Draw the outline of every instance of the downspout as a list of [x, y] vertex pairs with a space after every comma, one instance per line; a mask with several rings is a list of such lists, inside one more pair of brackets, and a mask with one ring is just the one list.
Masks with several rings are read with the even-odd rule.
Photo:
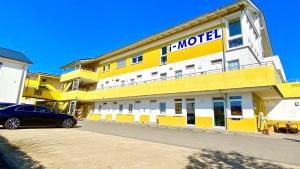
[[220, 23], [223, 24], [222, 27], [221, 31], [222, 29], [222, 55], [223, 53], [222, 57], [223, 55], [222, 61], [223, 59], [222, 71], [225, 72], [226, 70], [226, 59], [225, 55], [226, 57], [225, 51], [224, 36], [225, 23], [223, 22], [221, 17], [219, 13], [219, 9], [217, 9], [217, 13]]
[[19, 88], [18, 92], [19, 90], [16, 102], [18, 104], [20, 104], [21, 97], [21, 93], [24, 91], [22, 90], [24, 85], [25, 73], [27, 70], [24, 69], [28, 66], [27, 65], [25, 62], [25, 66], [24, 64], [21, 78], [21, 83], [19, 84]]
[[225, 125], [225, 129], [228, 130], [228, 98], [227, 100], [228, 95], [221, 90], [219, 90], [220, 94], [223, 96], [224, 100], [224, 106], [225, 110], [224, 113]]

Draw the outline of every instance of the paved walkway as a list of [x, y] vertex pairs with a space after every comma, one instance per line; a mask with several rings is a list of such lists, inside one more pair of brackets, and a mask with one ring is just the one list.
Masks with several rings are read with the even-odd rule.
[[204, 130], [181, 128], [154, 127], [131, 124], [125, 124], [103, 121], [83, 121], [78, 124], [83, 127], [77, 129], [100, 133], [131, 138], [167, 144], [186, 147], [196, 149], [205, 149], [226, 152], [235, 152], [254, 157], [264, 159], [286, 163], [300, 165], [300, 135], [290, 135], [282, 134], [271, 136], [267, 136], [258, 134], [246, 133], [241, 133], [227, 132], [215, 130]]
[[234, 133], [226, 134], [217, 131], [207, 130], [196, 131], [184, 129], [147, 127], [104, 122], [84, 121], [79, 123], [78, 127], [73, 129], [57, 129], [47, 128], [8, 130], [0, 129], [0, 150], [5, 154], [6, 158], [18, 168], [69, 168], [76, 169], [87, 168], [116, 169], [129, 168], [138, 169], [142, 168], [161, 169], [169, 168], [180, 169], [185, 168], [189, 169], [198, 168], [289, 168], [300, 168], [299, 159], [299, 151], [300, 143], [297, 136], [293, 136], [293, 140], [288, 140], [281, 137], [270, 138], [258, 135], [235, 135]]

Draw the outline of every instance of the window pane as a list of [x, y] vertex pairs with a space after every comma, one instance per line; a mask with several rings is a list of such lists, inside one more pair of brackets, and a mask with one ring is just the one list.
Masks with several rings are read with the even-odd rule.
[[20, 110], [26, 111], [30, 111], [31, 112], [35, 111], [35, 106], [22, 106], [24, 107]]
[[229, 29], [230, 37], [237, 35], [240, 35], [241, 33], [241, 25], [239, 20], [234, 22], [229, 23]]
[[167, 53], [167, 47], [162, 47], [162, 55], [166, 55]]
[[130, 114], [131, 112], [132, 114], [133, 108], [133, 104], [129, 104], [129, 110], [128, 108]]
[[243, 39], [241, 38], [236, 38], [238, 39], [230, 40], [229, 43], [229, 48], [231, 48], [243, 45]]
[[166, 112], [166, 103], [165, 102], [161, 102], [159, 106], [160, 112], [160, 114], [165, 114]]
[[162, 65], [167, 63], [167, 56], [165, 55], [161, 57], [161, 63]]
[[182, 103], [181, 102], [177, 102], [176, 104], [175, 102], [175, 114], [182, 114]]
[[138, 62], [142, 62], [143, 60], [143, 56], [141, 55], [142, 56], [138, 56]]
[[182, 77], [182, 71], [180, 70], [175, 72], [175, 77]]
[[137, 63], [137, 58], [135, 57], [132, 58], [132, 63], [135, 64], [133, 63]]
[[44, 113], [48, 112], [47, 113], [51, 112], [50, 109], [49, 109], [45, 107], [43, 107], [37, 106], [36, 108], [36, 112], [46, 112]]
[[160, 77], [162, 80], [166, 80], [167, 76], [167, 73], [162, 73], [161, 75], [160, 73]]
[[228, 64], [228, 69], [230, 70], [239, 69], [240, 67], [239, 60], [234, 60], [236, 61], [229, 61]]
[[241, 101], [230, 101], [231, 109], [231, 115], [243, 116], [242, 115], [242, 108]]

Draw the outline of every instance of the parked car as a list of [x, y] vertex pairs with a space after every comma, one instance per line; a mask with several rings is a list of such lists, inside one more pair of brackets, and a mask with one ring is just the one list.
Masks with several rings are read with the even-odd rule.
[[18, 128], [22, 126], [34, 126], [47, 127], [45, 126], [53, 127], [57, 127], [70, 128], [74, 127], [77, 123], [77, 121], [75, 117], [70, 115], [57, 113], [46, 107], [33, 105], [10, 105], [10, 106], [0, 109], [0, 125], [3, 125], [5, 128], [10, 129], [14, 129]]
[[2, 109], [9, 106], [16, 105], [13, 103], [6, 103], [0, 102], [0, 109]]

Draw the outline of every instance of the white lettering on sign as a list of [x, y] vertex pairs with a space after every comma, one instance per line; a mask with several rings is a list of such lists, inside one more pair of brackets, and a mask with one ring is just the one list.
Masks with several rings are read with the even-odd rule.
[[197, 34], [199, 35], [192, 36], [186, 39], [178, 41], [179, 42], [172, 43], [170, 44], [169, 49], [170, 52], [173, 52], [181, 50], [187, 48], [202, 44], [208, 42], [209, 42], [222, 38], [222, 29], [220, 28], [216, 28], [218, 29], [208, 31], [203, 33]]

